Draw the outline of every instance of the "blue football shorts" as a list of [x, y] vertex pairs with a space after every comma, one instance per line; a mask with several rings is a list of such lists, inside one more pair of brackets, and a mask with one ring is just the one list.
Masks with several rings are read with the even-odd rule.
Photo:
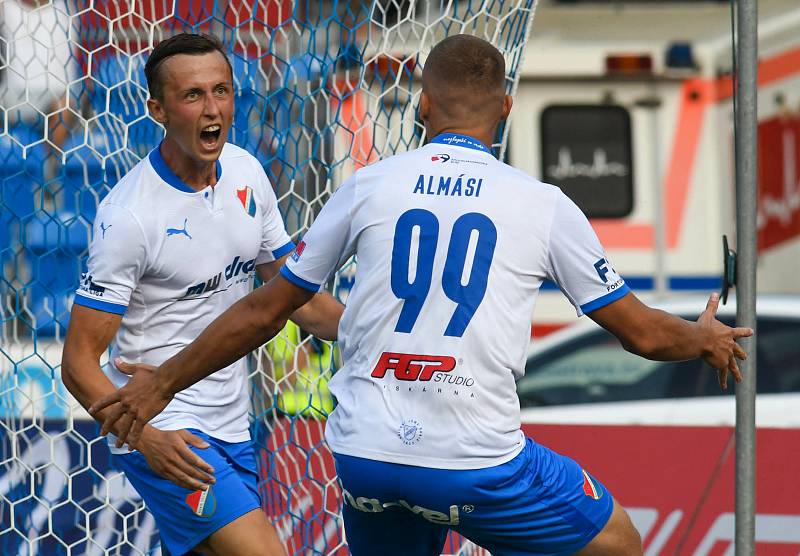
[[114, 456], [114, 461], [140, 495], [153, 516], [158, 527], [162, 543], [162, 552], [171, 556], [181, 556], [193, 553], [192, 549], [213, 533], [234, 520], [261, 506], [261, 499], [257, 489], [258, 475], [252, 442], [229, 443], [211, 437], [200, 431], [189, 429], [191, 433], [205, 440], [210, 446], [205, 449], [189, 447], [214, 468], [216, 482], [206, 491], [193, 491], [180, 487], [152, 471], [143, 455], [139, 451]]
[[613, 509], [613, 498], [606, 488], [572, 460], [528, 439], [520, 454], [507, 463], [494, 467], [472, 470], [434, 469], [389, 463], [335, 454], [336, 466], [343, 490], [343, 514], [347, 541], [353, 556], [438, 556], [443, 548], [449, 528], [498, 556], [537, 555], [557, 556], [570, 555], [581, 549], [599, 533], [608, 521]]

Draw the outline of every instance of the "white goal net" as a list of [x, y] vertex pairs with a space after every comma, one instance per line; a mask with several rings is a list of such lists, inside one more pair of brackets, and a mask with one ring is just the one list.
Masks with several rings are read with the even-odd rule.
[[[520, 63], [533, 18], [534, 0], [232, 0], [0, 0], [0, 323], [0, 555], [159, 554], [158, 530], [136, 492], [113, 466], [98, 427], [67, 392], [59, 377], [60, 356], [73, 296], [84, 264], [96, 206], [117, 180], [162, 139], [163, 129], [147, 116], [143, 66], [154, 43], [180, 30], [213, 33], [224, 42], [234, 69], [236, 109], [230, 140], [258, 157], [273, 182], [288, 230], [297, 241], [336, 186], [359, 167], [417, 146], [425, 137], [415, 114], [423, 65], [431, 46], [446, 35], [471, 32], [498, 46], [507, 59], [509, 94], [515, 91]], [[258, 448], [263, 506], [292, 554], [347, 554], [340, 515], [341, 497], [330, 452], [322, 440], [325, 417], [335, 407], [326, 382], [340, 363], [336, 346], [315, 340], [292, 324], [251, 358], [252, 433]], [[353, 282], [353, 269], [346, 266], [328, 288], [344, 302]], [[481, 551], [453, 536], [445, 552], [478, 555]], [[502, 134], [494, 147], [500, 155]]]

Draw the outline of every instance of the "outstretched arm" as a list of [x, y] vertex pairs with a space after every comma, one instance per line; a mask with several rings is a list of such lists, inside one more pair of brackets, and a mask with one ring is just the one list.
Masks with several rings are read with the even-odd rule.
[[736, 360], [745, 360], [748, 354], [735, 342], [738, 338], [751, 336], [753, 332], [751, 328], [732, 328], [715, 319], [719, 301], [718, 293], [712, 294], [705, 310], [695, 323], [663, 311], [651, 308], [641, 302], [632, 292], [620, 299], [588, 314], [596, 322], [616, 336], [626, 350], [652, 360], [671, 361], [703, 358], [710, 366], [718, 371], [718, 378], [721, 388], [726, 389], [729, 371], [738, 383], [743, 379]]
[[176, 393], [188, 387], [216, 371], [229, 365], [260, 346], [279, 332], [285, 325], [287, 318], [299, 307], [307, 302], [315, 294], [290, 283], [281, 276], [276, 276], [267, 284], [255, 290], [232, 306], [209, 325], [195, 341], [157, 368], [151, 366], [116, 364], [121, 370], [135, 373], [127, 385], [95, 402], [89, 410], [94, 416], [104, 409], [108, 412], [101, 432], [105, 433], [115, 427], [118, 420], [125, 419], [125, 426], [117, 426], [117, 435], [121, 441], [137, 442], [146, 423], [166, 406]]
[[268, 283], [245, 296], [211, 323], [195, 341], [161, 365], [156, 373], [161, 386], [171, 399], [174, 394], [192, 385], [216, 371], [231, 364], [262, 345], [283, 329], [289, 316], [298, 308], [310, 300], [314, 294], [292, 284], [279, 275]]
[[[318, 338], [325, 340], [337, 340], [338, 324], [344, 309], [343, 305], [327, 292], [323, 291], [312, 296], [310, 300], [294, 311], [289, 317], [303, 329]], [[259, 276], [266, 284], [276, 276], [288, 257], [286, 254], [278, 260], [260, 265], [256, 269]]]

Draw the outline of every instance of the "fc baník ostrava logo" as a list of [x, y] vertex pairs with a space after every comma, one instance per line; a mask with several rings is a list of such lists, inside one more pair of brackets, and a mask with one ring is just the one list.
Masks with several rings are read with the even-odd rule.
[[254, 217], [256, 213], [256, 206], [255, 201], [253, 197], [253, 191], [251, 187], [247, 186], [236, 190], [236, 194], [245, 211], [250, 217]]

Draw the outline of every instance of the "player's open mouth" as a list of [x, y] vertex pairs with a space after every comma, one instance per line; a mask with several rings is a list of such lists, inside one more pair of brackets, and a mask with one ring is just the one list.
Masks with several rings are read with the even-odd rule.
[[205, 127], [201, 132], [201, 139], [204, 144], [211, 147], [215, 146], [220, 137], [221, 131], [221, 127], [219, 124], [216, 124]]

